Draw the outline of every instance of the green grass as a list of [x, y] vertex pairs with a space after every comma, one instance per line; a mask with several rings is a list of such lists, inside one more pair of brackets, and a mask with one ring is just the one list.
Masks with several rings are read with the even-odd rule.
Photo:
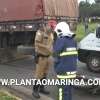
[[2, 91], [0, 91], [0, 100], [18, 100], [20, 99], [15, 99], [17, 98], [13, 96], [6, 92]]
[[[77, 29], [75, 33], [77, 34], [76, 39], [78, 41], [79, 41], [87, 35], [85, 32], [84, 25], [81, 23], [80, 22], [77, 26]], [[98, 24], [96, 23], [91, 23], [89, 24], [88, 33], [93, 32], [94, 32]]]

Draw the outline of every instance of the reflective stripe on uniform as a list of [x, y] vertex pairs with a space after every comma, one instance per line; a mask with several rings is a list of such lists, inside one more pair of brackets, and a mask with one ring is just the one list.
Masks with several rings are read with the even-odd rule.
[[74, 75], [67, 75], [65, 76], [61, 75], [57, 75], [57, 78], [62, 79], [74, 78], [76, 77], [76, 74], [72, 74]]
[[66, 72], [66, 75], [57, 75], [57, 78], [62, 79], [71, 78], [75, 78], [76, 76], [76, 71], [71, 71], [73, 72]]
[[61, 53], [60, 52], [60, 56], [64, 56], [73, 55], [77, 55], [79, 53], [76, 51], [69, 51]]
[[66, 48], [66, 51], [76, 51], [77, 49], [73, 47], [74, 48]]
[[69, 75], [73, 74], [76, 74], [76, 71], [72, 71], [74, 72], [66, 72], [67, 75], [71, 74]]
[[59, 100], [62, 100], [63, 96], [63, 92], [62, 88], [59, 88]]

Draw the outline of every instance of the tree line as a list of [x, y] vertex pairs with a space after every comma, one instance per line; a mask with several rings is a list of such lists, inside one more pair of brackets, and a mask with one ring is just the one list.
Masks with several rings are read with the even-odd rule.
[[87, 2], [82, 1], [81, 3], [80, 1], [79, 8], [79, 14], [80, 18], [93, 17], [100, 17], [100, 0], [95, 0], [96, 3], [91, 4], [88, 2], [87, 1], [87, 0], [85, 1]]

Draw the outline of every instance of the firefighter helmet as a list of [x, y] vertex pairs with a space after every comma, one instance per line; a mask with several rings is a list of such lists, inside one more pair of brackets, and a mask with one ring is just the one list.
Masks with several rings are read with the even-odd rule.
[[61, 22], [57, 24], [55, 30], [56, 33], [58, 37], [61, 37], [66, 36], [71, 37], [75, 36], [75, 33], [71, 32], [71, 31], [68, 24], [65, 22]]

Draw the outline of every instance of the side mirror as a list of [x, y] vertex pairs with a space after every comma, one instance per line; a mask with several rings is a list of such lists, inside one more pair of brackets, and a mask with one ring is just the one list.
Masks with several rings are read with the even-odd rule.
[[96, 37], [99, 38], [100, 38], [100, 28], [99, 26], [96, 30]]

